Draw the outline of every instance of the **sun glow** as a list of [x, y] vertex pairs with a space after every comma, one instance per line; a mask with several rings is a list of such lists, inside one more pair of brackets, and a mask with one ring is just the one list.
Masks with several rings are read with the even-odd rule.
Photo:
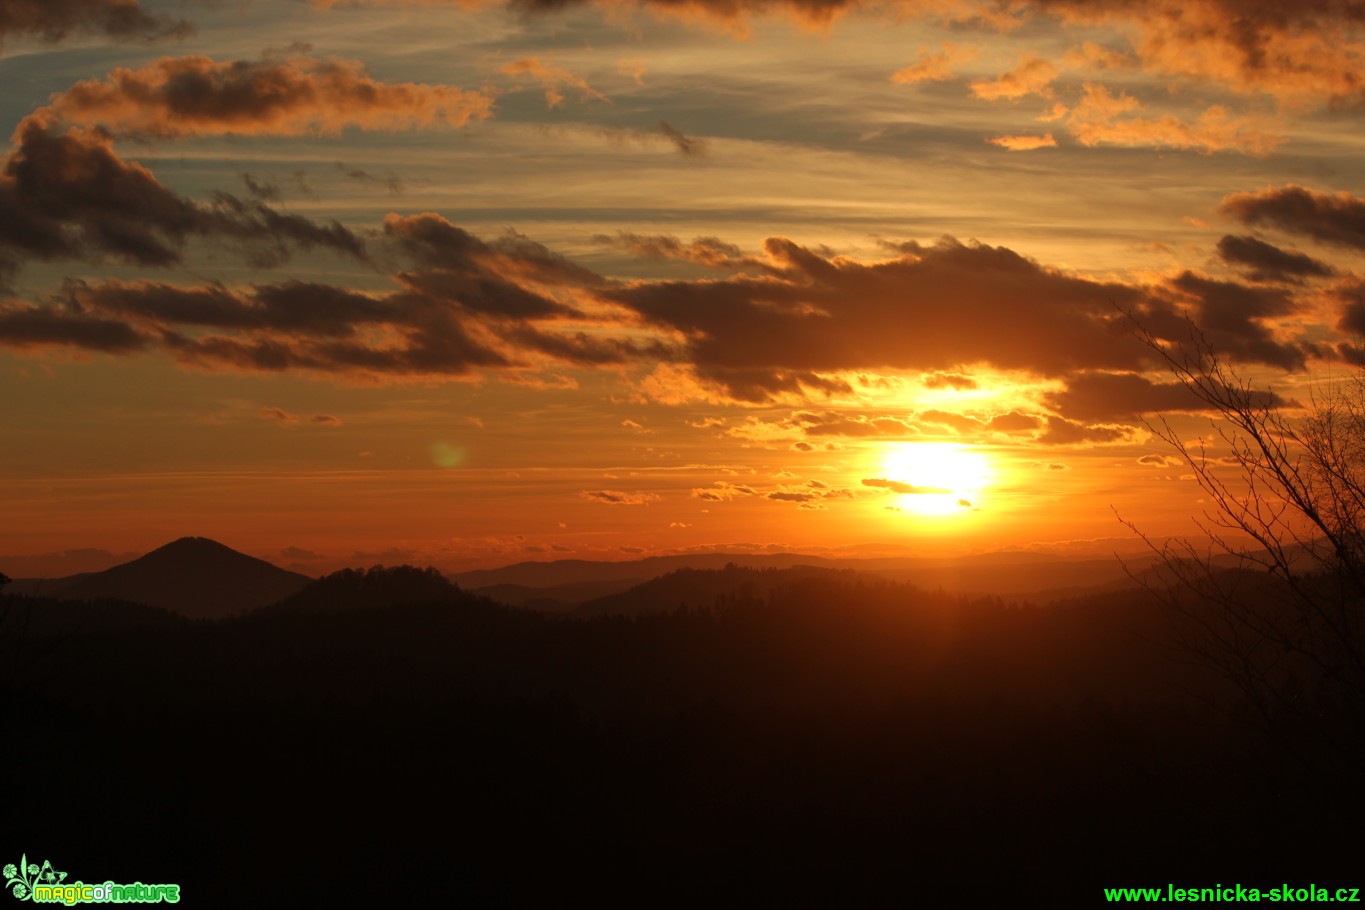
[[977, 506], [983, 491], [989, 487], [993, 474], [989, 456], [980, 450], [954, 443], [903, 443], [886, 450], [881, 462], [886, 487], [899, 494], [896, 505], [904, 511], [926, 516], [949, 516], [967, 513]]

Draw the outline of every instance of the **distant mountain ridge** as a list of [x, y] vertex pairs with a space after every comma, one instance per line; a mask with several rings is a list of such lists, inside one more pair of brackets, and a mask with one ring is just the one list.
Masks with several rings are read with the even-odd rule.
[[[1131, 583], [1124, 565], [1117, 558], [1066, 557], [1051, 553], [1004, 551], [958, 557], [910, 557], [838, 558], [796, 553], [764, 554], [715, 552], [662, 556], [611, 562], [574, 559], [522, 562], [494, 569], [472, 570], [448, 576], [462, 588], [512, 604], [555, 612], [568, 610], [602, 596], [620, 593], [636, 585], [681, 569], [719, 570], [729, 565], [754, 569], [788, 569], [802, 566], [869, 573], [893, 580], [911, 582], [926, 590], [942, 589], [956, 593], [1025, 596], [1037, 595], [1042, 599], [1075, 595], [1097, 587], [1126, 587]], [[1152, 563], [1151, 555], [1128, 558], [1131, 569], [1142, 570]]]
[[756, 569], [731, 563], [722, 569], [681, 568], [621, 592], [600, 597], [580, 604], [573, 615], [585, 618], [614, 615], [632, 616], [670, 611], [681, 608], [711, 608], [722, 598], [737, 598], [743, 600], [764, 600], [780, 588], [812, 581], [852, 583], [860, 577], [869, 578], [849, 569], [839, 570], [807, 565], [779, 568]]
[[39, 593], [65, 600], [119, 599], [167, 609], [191, 618], [204, 619], [223, 618], [279, 601], [306, 587], [312, 579], [239, 552], [213, 540], [200, 537], [183, 537], [130, 561], [100, 572], [41, 582], [26, 581], [13, 587], [14, 593]]

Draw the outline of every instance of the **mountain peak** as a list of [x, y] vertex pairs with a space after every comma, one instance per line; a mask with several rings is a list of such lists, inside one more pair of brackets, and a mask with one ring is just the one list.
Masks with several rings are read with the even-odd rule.
[[242, 553], [210, 538], [186, 536], [175, 540], [131, 561], [88, 576], [62, 592], [63, 599], [119, 598], [166, 608], [194, 618], [218, 618], [278, 601], [298, 591], [311, 581], [308, 577], [281, 569], [270, 563]]

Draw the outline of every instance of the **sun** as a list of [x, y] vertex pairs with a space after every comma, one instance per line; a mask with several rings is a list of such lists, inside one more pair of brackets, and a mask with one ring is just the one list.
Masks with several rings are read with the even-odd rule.
[[977, 449], [954, 443], [917, 442], [898, 444], [887, 449], [880, 461], [886, 487], [899, 494], [897, 505], [904, 511], [927, 516], [948, 516], [968, 513], [976, 506], [983, 492], [990, 484], [993, 474], [989, 455]]

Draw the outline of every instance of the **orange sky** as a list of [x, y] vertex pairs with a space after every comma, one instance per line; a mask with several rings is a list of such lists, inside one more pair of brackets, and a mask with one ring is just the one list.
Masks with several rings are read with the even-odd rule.
[[[1195, 322], [1234, 369], [1290, 404], [1355, 373], [1365, 353], [1365, 176], [1359, 164], [1363, 15], [1348, 3], [1217, 0], [1154, 3], [990, 0], [482, 3], [400, 0], [185, 4], [147, 0], [74, 0], [38, 5], [0, 0], [0, 110], [11, 136], [0, 175], [0, 469], [6, 478], [0, 555], [144, 551], [181, 535], [202, 535], [307, 572], [382, 561], [461, 567], [564, 557], [606, 559], [715, 548], [855, 554], [972, 552], [1021, 547], [1104, 554], [1136, 545], [1125, 518], [1152, 535], [1187, 532], [1205, 507], [1190, 472], [1143, 422], [1162, 412], [1184, 439], [1217, 438], [1208, 418], [1127, 329], [1123, 310], [1168, 340]], [[88, 553], [41, 563], [52, 574], [102, 556]]]

